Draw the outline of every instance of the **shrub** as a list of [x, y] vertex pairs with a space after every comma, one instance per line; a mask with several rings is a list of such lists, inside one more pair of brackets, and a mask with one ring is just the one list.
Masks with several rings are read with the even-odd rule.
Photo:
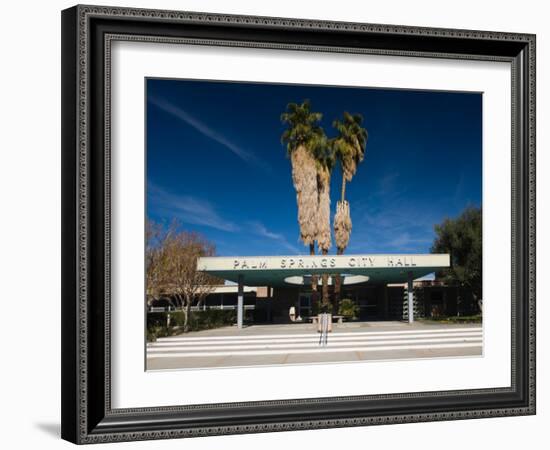
[[171, 335], [172, 333], [171, 329], [165, 326], [153, 325], [149, 327], [147, 327], [147, 331], [146, 335], [147, 339], [147, 342], [154, 342], [156, 341], [158, 337], [163, 337]]
[[359, 306], [354, 303], [351, 299], [342, 299], [339, 306], [338, 310], [338, 314], [352, 319], [357, 319], [359, 314], [360, 310]]
[[154, 328], [153, 327], [149, 328], [148, 326], [146, 336], [147, 342], [155, 342], [157, 339], [157, 335]]
[[[159, 337], [167, 336], [179, 331], [184, 325], [185, 319], [185, 315], [183, 311], [168, 312], [147, 313], [147, 338], [148, 342], [153, 342]], [[191, 312], [189, 319], [189, 331], [198, 331], [232, 325], [236, 322], [237, 314], [236, 310], [227, 310], [207, 309], [209, 310]], [[244, 321], [250, 321], [253, 319], [253, 311], [245, 311]], [[167, 315], [170, 314], [170, 327], [167, 327]]]
[[147, 328], [154, 327], [154, 326], [161, 327], [166, 326], [167, 320], [167, 313], [163, 312], [156, 312], [152, 313], [151, 312], [147, 313]]
[[170, 312], [170, 326], [176, 326], [176, 327], [185, 325], [184, 324], [184, 320], [185, 316], [183, 311], [178, 311], [174, 312]]
[[191, 314], [189, 322], [190, 330], [197, 331], [207, 329], [217, 328], [234, 324], [236, 321], [237, 314], [235, 310], [224, 310], [210, 309], [203, 311], [198, 311]]

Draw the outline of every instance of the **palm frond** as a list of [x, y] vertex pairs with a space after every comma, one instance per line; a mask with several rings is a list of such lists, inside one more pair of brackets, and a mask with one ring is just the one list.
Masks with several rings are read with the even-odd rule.
[[333, 143], [336, 158], [340, 161], [344, 177], [347, 181], [351, 181], [356, 172], [358, 164], [363, 161], [366, 147], [368, 132], [362, 125], [364, 117], [360, 114], [354, 114], [344, 111], [343, 116], [343, 120], [335, 119], [332, 123], [338, 134]]

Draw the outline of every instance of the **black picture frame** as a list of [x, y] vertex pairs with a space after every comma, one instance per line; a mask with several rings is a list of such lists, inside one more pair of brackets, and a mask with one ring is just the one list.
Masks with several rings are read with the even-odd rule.
[[[90, 443], [353, 426], [535, 414], [535, 35], [524, 34], [263, 17], [242, 16], [78, 5], [62, 11], [62, 438], [75, 443]], [[192, 42], [197, 44], [409, 56], [510, 62], [512, 67], [512, 193], [512, 337], [510, 345], [512, 360], [511, 387], [502, 388], [284, 400], [225, 404], [119, 409], [111, 409], [110, 373], [111, 369], [110, 348], [110, 144], [109, 140], [110, 44], [113, 40], [140, 40], [152, 42]]]

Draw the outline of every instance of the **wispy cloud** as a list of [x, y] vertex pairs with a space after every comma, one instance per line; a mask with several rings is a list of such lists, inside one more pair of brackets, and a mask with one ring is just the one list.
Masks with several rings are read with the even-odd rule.
[[442, 219], [435, 209], [428, 208], [421, 212], [407, 202], [406, 198], [398, 200], [394, 198], [392, 202], [386, 202], [382, 200], [374, 206], [370, 206], [359, 209], [351, 205], [351, 210], [353, 225], [353, 230], [350, 241], [350, 250], [370, 252], [402, 252], [406, 251], [417, 252], [428, 252], [434, 237], [434, 225]]
[[180, 107], [171, 103], [165, 99], [153, 96], [149, 96], [148, 101], [160, 109], [172, 115], [192, 127], [206, 137], [216, 142], [232, 152], [236, 156], [248, 164], [261, 168], [267, 172], [271, 173], [271, 169], [269, 165], [252, 153], [240, 147], [215, 130], [198, 119], [191, 114]]
[[379, 182], [377, 193], [384, 193], [394, 189], [394, 187], [399, 178], [399, 173], [397, 172], [391, 172], [386, 174], [382, 177], [381, 178]]
[[276, 233], [267, 229], [261, 222], [256, 221], [252, 221], [247, 223], [251, 227], [252, 232], [259, 236], [275, 241], [286, 249], [289, 250], [295, 254], [299, 254], [300, 253], [297, 247], [291, 244], [282, 234]]
[[391, 248], [401, 248], [405, 247], [407, 248], [412, 245], [423, 244], [429, 244], [433, 240], [425, 238], [416, 238], [411, 236], [409, 232], [404, 232], [399, 234], [393, 239], [389, 241], [387, 245]]
[[433, 204], [421, 211], [417, 210], [417, 205], [410, 202], [410, 193], [405, 189], [400, 189], [398, 185], [399, 173], [390, 173], [381, 177], [375, 189], [363, 199], [351, 204], [351, 211], [353, 227], [349, 248], [349, 252], [428, 252], [434, 237], [433, 225], [441, 220], [437, 205]]
[[221, 217], [212, 204], [206, 200], [194, 196], [186, 195], [176, 195], [169, 192], [148, 180], [147, 188], [148, 198], [148, 206], [152, 211], [169, 218], [175, 218], [180, 220], [185, 223], [210, 227], [221, 231], [234, 232], [239, 231], [239, 227], [235, 224]]

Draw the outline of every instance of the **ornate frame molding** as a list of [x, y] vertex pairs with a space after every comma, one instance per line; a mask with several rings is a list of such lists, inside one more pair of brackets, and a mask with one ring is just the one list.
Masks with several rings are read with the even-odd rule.
[[[535, 414], [535, 35], [523, 34], [278, 18], [90, 6], [77, 6], [63, 12], [63, 225], [63, 378], [72, 381], [63, 387], [62, 433], [64, 438], [79, 443], [90, 443], [322, 428]], [[512, 63], [512, 198], [512, 384], [510, 388], [351, 397], [342, 397], [159, 408], [112, 410], [110, 398], [110, 90], [111, 44], [115, 40], [279, 49], [497, 61], [506, 61]], [[401, 400], [410, 404], [428, 397], [454, 397], [472, 401], [477, 396], [512, 395], [517, 398], [502, 406], [498, 403], [484, 407], [382, 414], [344, 414], [340, 417], [264, 421], [257, 423], [223, 423], [207, 426], [189, 423], [170, 426], [171, 415], [200, 410], [206, 417], [209, 410], [251, 407], [282, 408], [294, 405], [326, 405], [350, 401]], [[314, 30], [335, 34], [344, 40], [351, 34], [376, 39], [377, 47], [331, 45], [328, 37], [322, 42], [275, 42], [262, 39], [261, 35], [254, 41], [233, 38], [156, 36], [130, 32], [118, 32], [129, 22], [146, 27], [153, 22], [176, 28], [191, 25], [212, 34], [226, 33], [233, 27], [244, 28], [250, 33], [267, 29], [272, 37], [283, 32], [297, 36], [303, 31], [309, 33]], [[104, 71], [102, 100], [103, 124], [99, 128], [91, 112], [98, 95], [98, 75]], [[90, 381], [90, 368], [98, 366], [97, 345], [102, 345], [103, 367], [104, 383]], [[99, 290], [104, 302], [100, 310], [101, 324], [93, 318], [99, 311], [90, 303]], [[411, 39], [423, 48], [398, 48], [400, 39]], [[458, 42], [451, 52], [441, 51], [439, 42]], [[90, 395], [96, 396], [99, 384], [102, 388], [101, 405], [91, 402]], [[493, 53], [483, 52], [480, 47], [493, 42], [499, 43]], [[103, 153], [99, 170], [94, 163], [99, 143]], [[143, 418], [155, 415], [157, 426], [153, 426]], [[384, 41], [391, 37], [395, 48], [385, 48]], [[104, 277], [100, 286], [96, 282], [100, 271]], [[104, 222], [98, 239], [98, 220]], [[110, 30], [108, 22], [116, 23], [116, 30]], [[99, 31], [92, 28], [100, 22], [103, 28]], [[465, 48], [465, 42], [469, 43], [474, 53]]]

